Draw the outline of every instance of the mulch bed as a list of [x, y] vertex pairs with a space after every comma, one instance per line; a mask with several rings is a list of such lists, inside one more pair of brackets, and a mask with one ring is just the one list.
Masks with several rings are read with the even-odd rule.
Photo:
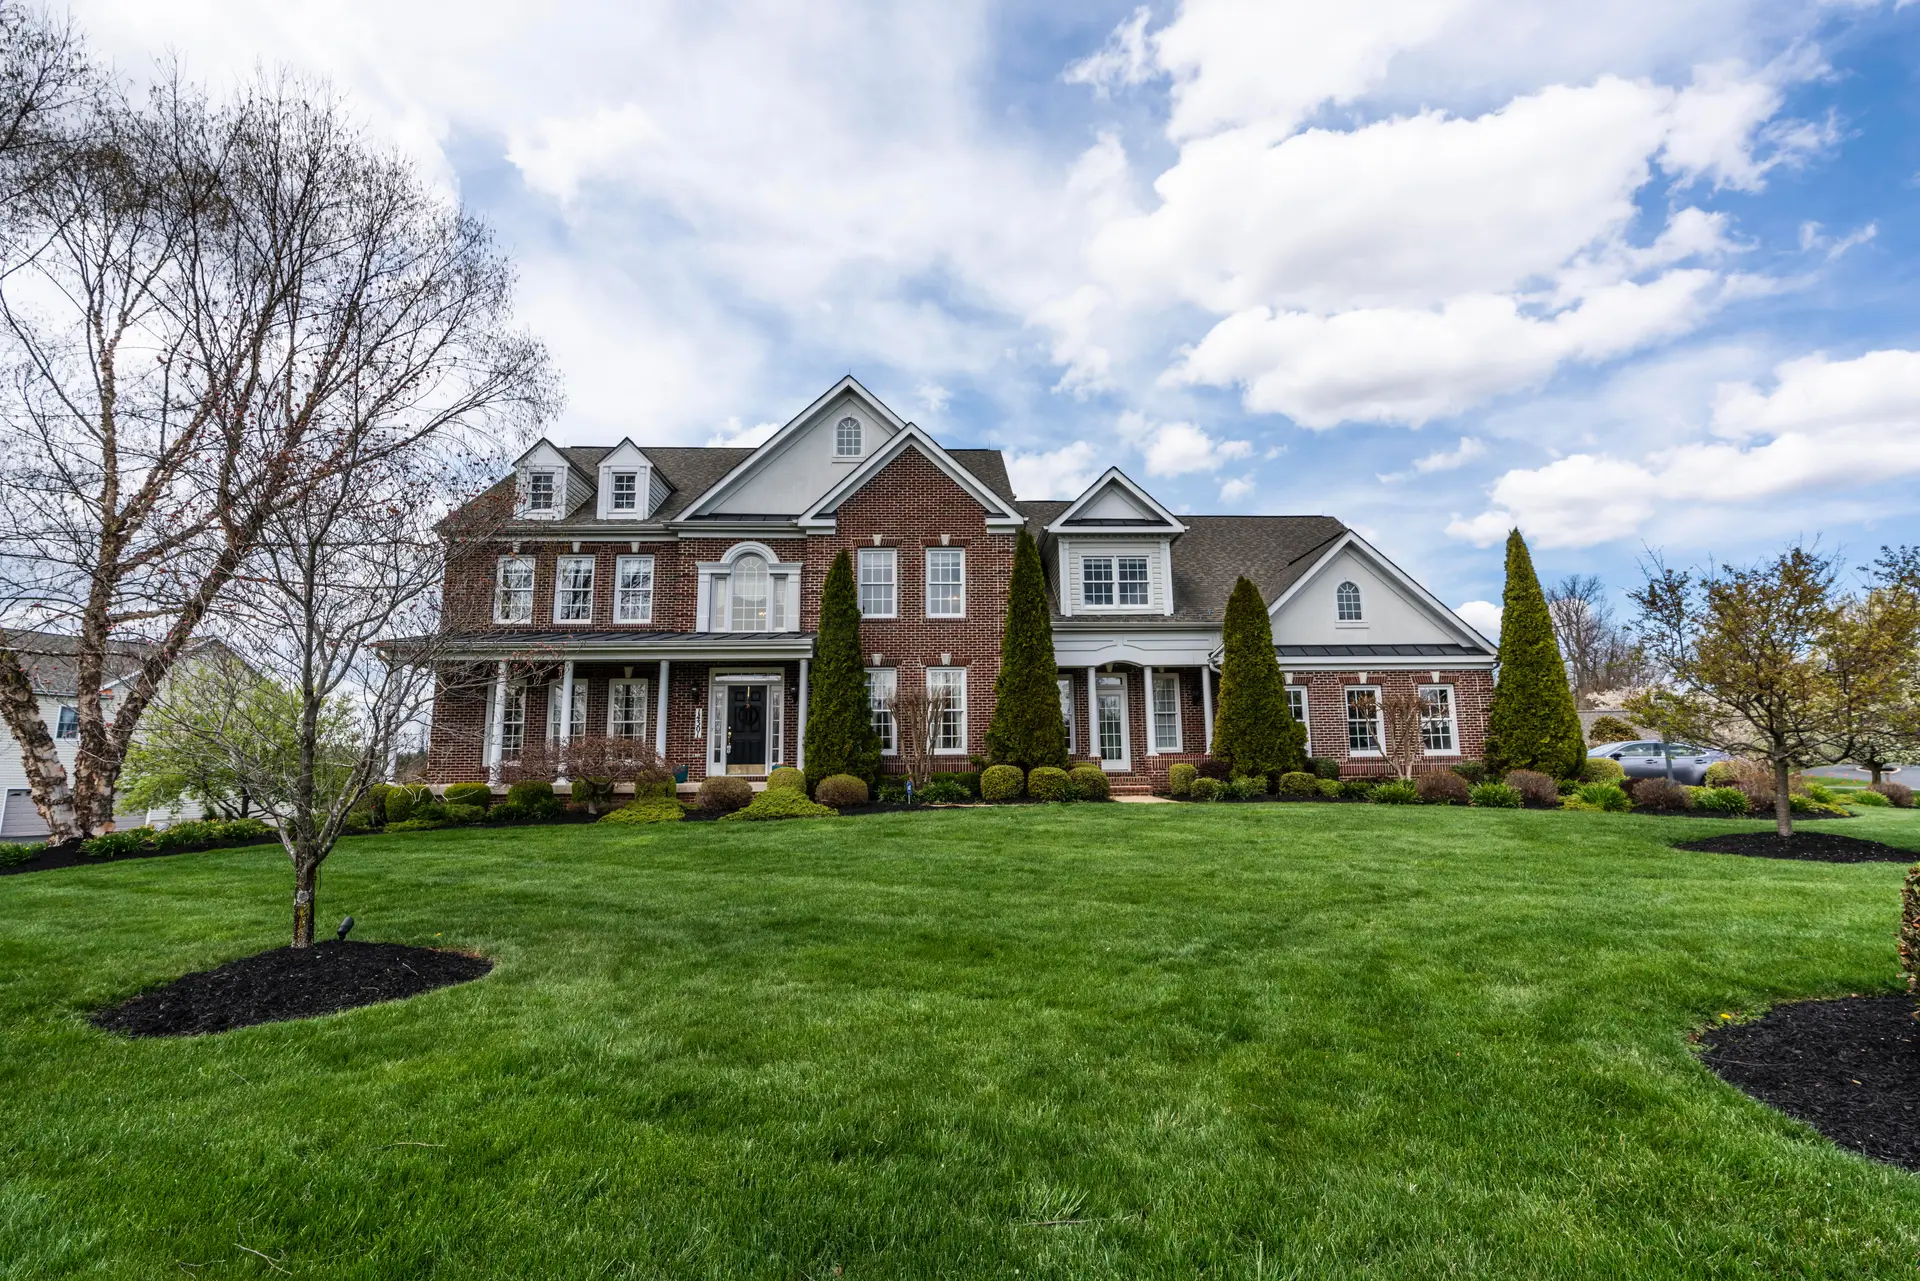
[[1755, 857], [1838, 863], [1893, 862], [1902, 863], [1920, 862], [1920, 851], [1898, 848], [1880, 842], [1825, 832], [1814, 833], [1798, 831], [1784, 841], [1773, 831], [1725, 834], [1681, 843], [1675, 847], [1683, 850], [1709, 852]]
[[1913, 998], [1901, 995], [1808, 1001], [1778, 1006], [1756, 1022], [1712, 1028], [1702, 1037], [1704, 1063], [1717, 1075], [1746, 1093], [1807, 1124], [1840, 1146], [1910, 1170], [1920, 1170], [1920, 1023], [1915, 1023]]
[[210, 853], [222, 849], [244, 848], [264, 844], [279, 845], [278, 835], [269, 833], [260, 837], [204, 849], [174, 849], [139, 851], [108, 858], [84, 855], [78, 841], [59, 846], [48, 846], [31, 858], [22, 862], [0, 867], [0, 876], [20, 874], [80, 866], [98, 866], [110, 863], [194, 853]]
[[427, 991], [480, 978], [492, 969], [491, 961], [462, 953], [388, 943], [326, 941], [308, 949], [278, 948], [233, 961], [211, 970], [188, 974], [93, 1014], [91, 1021], [101, 1029], [134, 1037], [203, 1035], [261, 1023], [311, 1017], [413, 996]]

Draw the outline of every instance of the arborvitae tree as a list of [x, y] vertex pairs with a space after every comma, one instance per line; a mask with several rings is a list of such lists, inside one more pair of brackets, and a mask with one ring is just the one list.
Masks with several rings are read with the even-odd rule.
[[1489, 711], [1485, 753], [1487, 769], [1498, 775], [1514, 769], [1535, 770], [1562, 779], [1577, 777], [1587, 753], [1567, 669], [1556, 641], [1552, 618], [1521, 532], [1516, 529], [1510, 533], [1507, 550], [1498, 680]]
[[810, 789], [826, 776], [846, 773], [872, 783], [880, 767], [881, 747], [870, 716], [860, 632], [861, 618], [850, 554], [843, 550], [835, 556], [824, 582], [805, 738], [806, 772]]
[[1036, 543], [1024, 527], [1017, 536], [1001, 652], [1001, 665], [995, 687], [995, 709], [986, 737], [987, 754], [992, 762], [1012, 764], [1028, 770], [1042, 766], [1064, 767], [1067, 763], [1065, 727], [1059, 703], [1057, 667], [1041, 562]]
[[1258, 589], [1245, 577], [1237, 579], [1225, 611], [1223, 666], [1213, 745], [1213, 757], [1229, 762], [1235, 773], [1252, 775], [1304, 769], [1305, 730], [1291, 715], [1273, 643], [1270, 617]]

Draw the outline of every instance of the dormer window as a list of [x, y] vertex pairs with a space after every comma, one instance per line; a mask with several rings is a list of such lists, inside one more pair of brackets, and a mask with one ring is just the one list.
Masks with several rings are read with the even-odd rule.
[[1336, 621], [1343, 623], [1357, 623], [1363, 621], [1362, 599], [1360, 589], [1353, 581], [1342, 581], [1336, 589]]
[[527, 492], [527, 510], [534, 514], [553, 514], [556, 504], [556, 488], [554, 474], [549, 471], [534, 471], [529, 474]]
[[638, 473], [630, 471], [612, 473], [611, 510], [623, 512], [631, 512], [637, 509], [638, 485]]
[[856, 458], [862, 454], [863, 440], [862, 425], [858, 419], [849, 416], [840, 420], [836, 426], [835, 445], [835, 457]]

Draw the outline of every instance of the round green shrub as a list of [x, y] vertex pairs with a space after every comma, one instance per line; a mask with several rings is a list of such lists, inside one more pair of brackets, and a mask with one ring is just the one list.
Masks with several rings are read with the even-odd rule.
[[1027, 794], [1036, 800], [1057, 802], [1072, 799], [1072, 784], [1067, 771], [1054, 766], [1041, 766], [1029, 772], [1027, 780]]
[[1177, 799], [1186, 799], [1190, 797], [1192, 784], [1198, 777], [1198, 769], [1193, 763], [1181, 762], [1172, 765], [1169, 770], [1169, 794]]
[[806, 777], [804, 771], [791, 767], [781, 767], [773, 770], [768, 776], [766, 783], [766, 790], [794, 789], [806, 791]]
[[393, 790], [393, 786], [383, 782], [373, 784], [369, 789], [366, 799], [369, 805], [373, 820], [376, 825], [382, 825], [388, 820], [385, 805], [388, 794]]
[[502, 801], [486, 809], [486, 822], [490, 825], [503, 825], [530, 821], [534, 817], [528, 806], [513, 802]]
[[696, 803], [702, 810], [717, 810], [724, 814], [743, 809], [754, 800], [754, 790], [745, 779], [727, 775], [710, 775], [702, 781], [698, 789]]
[[1316, 797], [1320, 794], [1319, 784], [1321, 780], [1309, 773], [1301, 771], [1283, 773], [1278, 780], [1277, 793], [1282, 796], [1295, 798]]
[[1606, 757], [1589, 757], [1584, 761], [1581, 772], [1581, 781], [1587, 783], [1619, 783], [1625, 776], [1624, 768], [1618, 762]]
[[1868, 788], [1848, 790], [1842, 797], [1842, 803], [1850, 806], [1887, 807], [1892, 803], [1884, 795]]
[[1560, 798], [1558, 783], [1551, 775], [1531, 770], [1514, 770], [1507, 774], [1503, 781], [1522, 795], [1525, 804], [1536, 807], [1558, 807]]
[[870, 791], [865, 781], [855, 776], [846, 774], [835, 774], [822, 779], [816, 789], [815, 798], [820, 804], [839, 809], [863, 806], [869, 803]]
[[803, 790], [794, 788], [780, 788], [760, 791], [747, 806], [722, 815], [722, 821], [761, 821], [836, 816], [837, 812], [832, 808], [809, 800]]
[[476, 825], [484, 821], [487, 811], [484, 806], [454, 803], [442, 805], [445, 821], [451, 825], [460, 826]]
[[1516, 809], [1523, 807], [1524, 801], [1521, 792], [1501, 782], [1483, 782], [1470, 787], [1470, 803], [1475, 807]]
[[1338, 760], [1328, 757], [1310, 757], [1307, 761], [1307, 771], [1322, 780], [1338, 780], [1340, 769]]
[[484, 807], [492, 803], [492, 788], [482, 781], [450, 784], [444, 791], [444, 798], [448, 803]]
[[1238, 801], [1248, 800], [1257, 795], [1265, 795], [1265, 780], [1262, 776], [1236, 775], [1220, 786], [1219, 799]]
[[1111, 787], [1105, 771], [1098, 765], [1084, 764], [1075, 767], [1068, 773], [1074, 799], [1106, 801], [1111, 798]]
[[678, 801], [657, 797], [645, 798], [609, 811], [598, 819], [599, 824], [643, 824], [684, 820], [684, 808]]
[[1317, 791], [1323, 798], [1332, 799], [1340, 798], [1343, 793], [1343, 784], [1336, 778], [1322, 778], [1317, 780]]
[[1421, 803], [1417, 787], [1411, 782], [1400, 780], [1394, 780], [1379, 785], [1373, 788], [1370, 799], [1373, 803], [1396, 805]]
[[539, 802], [553, 800], [555, 795], [552, 782], [544, 780], [522, 780], [511, 784], [506, 795], [507, 801], [531, 808]]
[[1470, 786], [1464, 778], [1450, 770], [1424, 773], [1414, 782], [1422, 804], [1470, 804]]
[[1210, 777], [1202, 776], [1196, 778], [1191, 787], [1191, 799], [1200, 802], [1212, 802], [1217, 800], [1222, 786], [1220, 781]]
[[391, 826], [397, 823], [409, 821], [416, 806], [416, 796], [413, 788], [404, 786], [389, 787], [385, 795], [383, 809], [385, 825]]
[[981, 775], [981, 794], [983, 799], [993, 803], [1017, 800], [1024, 793], [1025, 777], [1023, 771], [1017, 766], [1001, 764], [988, 767]]

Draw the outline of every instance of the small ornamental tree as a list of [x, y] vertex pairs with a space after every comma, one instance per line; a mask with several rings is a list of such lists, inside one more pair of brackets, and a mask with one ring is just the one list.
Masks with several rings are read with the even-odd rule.
[[1042, 766], [1067, 766], [1065, 727], [1059, 701], [1057, 668], [1042, 566], [1036, 543], [1024, 527], [1017, 537], [1001, 651], [1001, 665], [995, 684], [995, 711], [986, 735], [987, 755], [992, 762], [1016, 765], [1027, 771]]
[[1563, 780], [1577, 777], [1587, 752], [1567, 671], [1557, 643], [1553, 621], [1524, 540], [1516, 528], [1508, 539], [1497, 685], [1489, 708], [1485, 758], [1490, 775], [1502, 776], [1515, 769], [1535, 770]]
[[873, 727], [867, 699], [866, 676], [859, 632], [861, 619], [850, 554], [842, 549], [833, 560], [824, 582], [805, 737], [806, 770], [809, 790], [829, 775], [848, 774], [872, 784], [880, 766], [881, 746]]
[[1305, 729], [1292, 718], [1273, 644], [1270, 617], [1258, 589], [1245, 577], [1238, 578], [1227, 604], [1223, 628], [1224, 650], [1219, 705], [1216, 711], [1213, 756], [1228, 763], [1236, 774], [1260, 775], [1305, 769]]

